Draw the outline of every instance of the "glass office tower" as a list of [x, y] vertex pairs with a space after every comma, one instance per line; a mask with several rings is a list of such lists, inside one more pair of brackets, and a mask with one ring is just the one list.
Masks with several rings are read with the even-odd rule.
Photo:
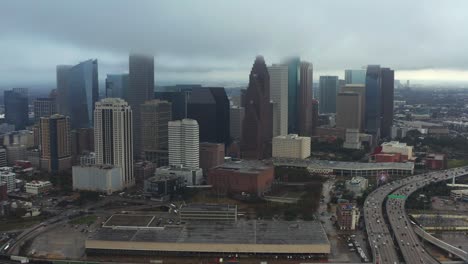
[[367, 132], [376, 135], [380, 135], [381, 119], [381, 105], [382, 101], [381, 76], [381, 70], [380, 65], [370, 65], [367, 67], [366, 80], [366, 92], [365, 99], [366, 103], [365, 112], [365, 127]]

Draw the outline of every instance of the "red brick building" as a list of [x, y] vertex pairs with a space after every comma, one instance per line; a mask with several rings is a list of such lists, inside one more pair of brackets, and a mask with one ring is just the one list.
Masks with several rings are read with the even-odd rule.
[[399, 153], [378, 153], [380, 154], [375, 154], [374, 159], [375, 157], [375, 162], [402, 162], [402, 155]]
[[270, 190], [274, 177], [274, 168], [272, 165], [268, 165], [260, 161], [249, 160], [242, 160], [238, 161], [232, 161], [224, 163], [224, 164], [211, 169], [208, 173], [208, 184], [213, 185], [213, 190], [220, 194], [238, 194], [243, 192], [259, 196], [263, 195], [266, 191]]
[[0, 201], [8, 200], [6, 199], [8, 198], [7, 191], [7, 184], [5, 183], [6, 182], [0, 181]]
[[355, 204], [349, 203], [339, 203], [336, 210], [337, 219], [337, 223], [340, 229], [343, 230], [355, 230], [358, 224], [360, 214], [359, 210], [356, 206]]
[[206, 175], [209, 169], [213, 168], [224, 163], [225, 152], [224, 148], [225, 150], [224, 144], [220, 143], [215, 143], [203, 142], [201, 143], [200, 144], [200, 168], [202, 168], [204, 175]]
[[446, 155], [442, 154], [429, 154], [426, 156], [425, 163], [425, 164], [428, 169], [437, 170], [447, 169], [447, 160]]

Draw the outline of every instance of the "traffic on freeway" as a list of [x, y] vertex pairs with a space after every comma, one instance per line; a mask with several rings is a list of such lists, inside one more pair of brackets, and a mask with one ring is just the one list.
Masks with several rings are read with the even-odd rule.
[[[452, 178], [466, 175], [468, 171], [468, 166], [454, 169], [416, 175], [399, 180], [391, 182], [373, 191], [366, 199], [364, 207], [364, 216], [369, 243], [374, 259], [374, 263], [388, 263], [393, 264], [400, 263], [398, 248], [406, 263], [439, 263], [420, 244], [407, 216], [404, 209], [406, 197], [418, 189], [432, 182], [443, 181]], [[389, 195], [392, 195], [387, 200], [385, 208], [384, 203]], [[389, 217], [387, 225], [385, 216]]]

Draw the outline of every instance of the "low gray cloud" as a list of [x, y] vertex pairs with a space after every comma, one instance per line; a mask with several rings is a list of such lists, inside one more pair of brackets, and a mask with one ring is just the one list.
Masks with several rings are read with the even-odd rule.
[[429, 68], [468, 70], [468, 30], [467, 1], [406, 0], [382, 1], [367, 0], [359, 1], [324, 0], [320, 1], [230, 1], [208, 0], [162, 1], [131, 0], [15, 1], [0, 2], [0, 82], [38, 81], [55, 81], [55, 64], [73, 64], [89, 58], [99, 58], [101, 76], [107, 73], [126, 71], [128, 53], [134, 51], [155, 54], [156, 61], [157, 80], [181, 79], [194, 78], [198, 80], [213, 79], [246, 79], [255, 55], [263, 53], [268, 63], [274, 63], [291, 54], [298, 54], [306, 60], [313, 62], [317, 71], [341, 71], [346, 68], [358, 68], [367, 64], [380, 64], [407, 71]]

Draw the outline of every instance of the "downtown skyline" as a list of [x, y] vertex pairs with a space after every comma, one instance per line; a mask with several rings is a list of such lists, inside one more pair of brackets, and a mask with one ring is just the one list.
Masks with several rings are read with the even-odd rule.
[[[101, 83], [107, 74], [127, 73], [128, 66], [127, 57], [130, 52], [139, 52], [155, 55], [155, 77], [157, 85], [176, 83], [217, 83], [246, 84], [252, 57], [263, 55], [268, 65], [296, 55], [313, 63], [315, 80], [322, 75], [336, 75], [344, 79], [344, 69], [359, 68], [371, 64], [387, 65], [395, 70], [395, 79], [417, 83], [468, 83], [467, 58], [463, 48], [468, 42], [468, 34], [460, 30], [460, 25], [468, 22], [463, 13], [465, 3], [439, 5], [437, 1], [394, 2], [379, 5], [379, 9], [386, 12], [374, 12], [368, 1], [348, 3], [329, 1], [299, 2], [295, 5], [259, 1], [249, 4], [252, 8], [246, 9], [242, 3], [221, 3], [214, 1], [186, 4], [189, 8], [182, 8], [167, 1], [150, 2], [140, 1], [137, 6], [124, 1], [101, 2], [97, 3], [83, 1], [67, 3], [56, 1], [45, 1], [40, 4], [32, 2], [3, 2], [0, 14], [0, 29], [4, 33], [0, 37], [0, 77], [0, 89], [18, 86], [41, 87], [54, 85], [56, 64], [77, 64], [88, 59], [99, 59], [99, 79]], [[100, 19], [103, 5], [115, 12], [105, 20]], [[257, 16], [255, 10], [264, 10], [264, 15]], [[333, 9], [337, 12], [332, 16], [324, 16]], [[278, 15], [283, 18], [278, 21], [271, 19]]]

